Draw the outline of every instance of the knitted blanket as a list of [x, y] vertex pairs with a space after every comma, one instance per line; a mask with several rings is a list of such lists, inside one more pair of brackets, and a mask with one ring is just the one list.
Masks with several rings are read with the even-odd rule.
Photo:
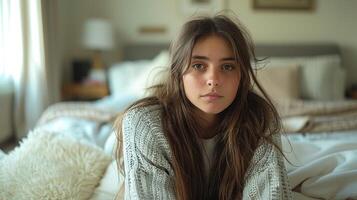
[[357, 129], [357, 101], [350, 100], [346, 101], [323, 102], [309, 101], [297, 101], [291, 102], [281, 103], [277, 105], [277, 109], [281, 116], [283, 121], [285, 131], [290, 133], [295, 132], [306, 133], [327, 132], [348, 130]]

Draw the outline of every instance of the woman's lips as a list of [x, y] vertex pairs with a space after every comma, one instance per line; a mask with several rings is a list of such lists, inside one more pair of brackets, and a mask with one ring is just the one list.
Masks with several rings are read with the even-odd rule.
[[211, 101], [213, 101], [221, 98], [224, 96], [222, 96], [217, 93], [210, 93], [206, 94], [201, 96], [201, 97], [206, 100]]

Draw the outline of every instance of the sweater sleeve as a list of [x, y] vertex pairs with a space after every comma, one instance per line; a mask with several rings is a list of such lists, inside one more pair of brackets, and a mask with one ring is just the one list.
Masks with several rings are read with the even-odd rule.
[[[276, 147], [271, 144], [265, 142], [259, 146], [254, 155], [251, 163], [246, 174], [246, 179], [245, 186], [243, 192], [243, 200], [281, 200], [292, 199], [291, 190], [289, 186], [287, 174], [283, 159], [283, 157], [280, 152]], [[281, 140], [280, 135], [276, 135], [278, 136], [274, 136], [273, 140], [277, 145], [281, 147]]]
[[173, 188], [173, 171], [169, 162], [169, 149], [168, 144], [162, 132], [159, 115], [160, 113], [157, 111], [144, 108], [136, 108], [127, 113], [123, 120], [124, 161], [125, 175], [125, 200], [150, 199], [175, 199]]

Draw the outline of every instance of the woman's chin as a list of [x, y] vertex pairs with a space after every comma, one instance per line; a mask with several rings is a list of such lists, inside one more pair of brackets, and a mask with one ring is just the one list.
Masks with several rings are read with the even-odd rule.
[[220, 113], [224, 110], [225, 110], [226, 107], [204, 107], [202, 108], [199, 109], [205, 114], [210, 115], [216, 115]]

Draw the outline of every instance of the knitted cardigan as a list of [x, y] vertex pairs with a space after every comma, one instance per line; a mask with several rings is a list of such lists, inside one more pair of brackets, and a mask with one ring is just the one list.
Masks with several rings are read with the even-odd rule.
[[[123, 145], [125, 176], [125, 199], [146, 199], [150, 200], [155, 199], [171, 200], [175, 199], [174, 182], [174, 172], [171, 166], [172, 157], [168, 141], [164, 135], [162, 130], [160, 114], [161, 111], [159, 106], [147, 106], [149, 107], [137, 108], [132, 109], [126, 113], [123, 119]], [[292, 199], [291, 192], [288, 183], [287, 175], [282, 157], [279, 151], [272, 145], [264, 141], [256, 150], [253, 156], [251, 164], [248, 168], [245, 176], [246, 178], [245, 186], [243, 190], [243, 199], [246, 200], [250, 199], [255, 200], [262, 199]], [[281, 143], [280, 138], [275, 141], [278, 145]]]

